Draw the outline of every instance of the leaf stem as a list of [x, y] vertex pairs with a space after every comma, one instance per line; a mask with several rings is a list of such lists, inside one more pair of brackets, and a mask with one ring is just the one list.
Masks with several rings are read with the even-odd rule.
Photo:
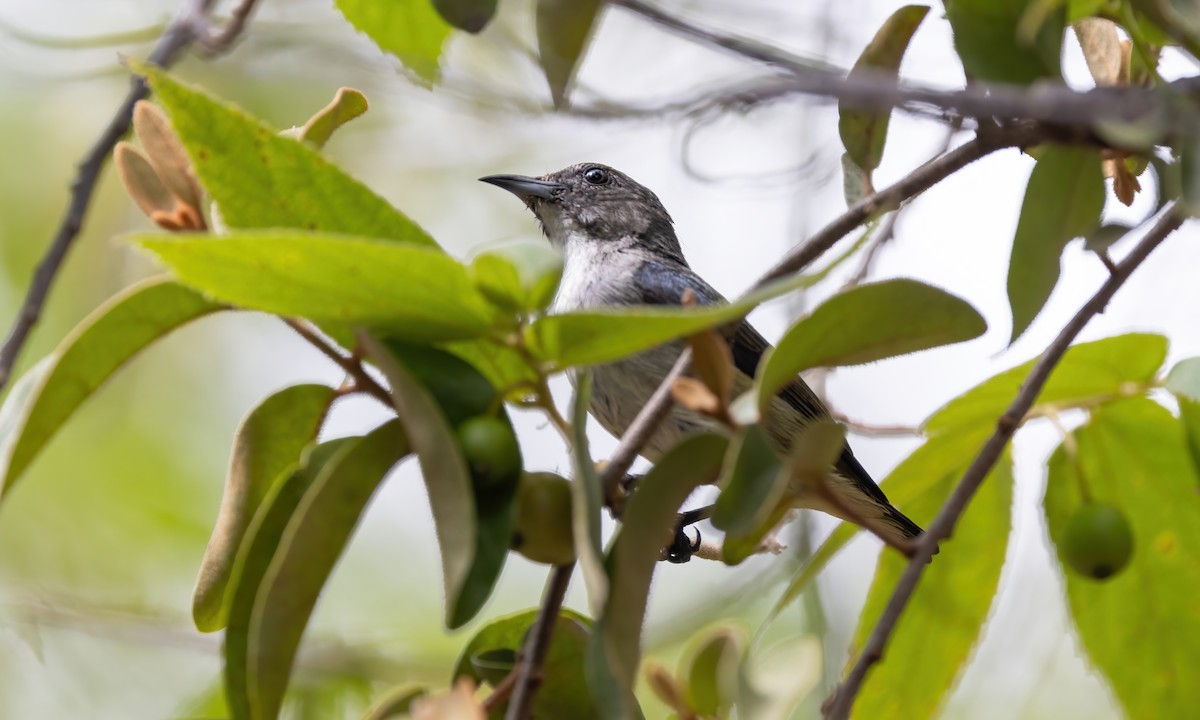
[[542, 673], [567, 588], [576, 564], [572, 562], [567, 564], [555, 566], [550, 573], [540, 610], [523, 649], [514, 693], [504, 720], [525, 720], [530, 717], [534, 699], [543, 679]]
[[1049, 412], [1044, 415], [1058, 430], [1062, 439], [1062, 445], [1072, 467], [1081, 497], [1084, 504], [1090, 504], [1093, 499], [1084, 473], [1076, 439], [1074, 433], [1067, 427], [1058, 413], [1054, 412]]
[[281, 319], [301, 337], [344, 370], [353, 382], [353, 391], [364, 392], [386, 405], [389, 409], [393, 407], [393, 402], [389, 393], [367, 373], [358, 357], [345, 355], [321, 337], [308, 321], [297, 318], [282, 317]]

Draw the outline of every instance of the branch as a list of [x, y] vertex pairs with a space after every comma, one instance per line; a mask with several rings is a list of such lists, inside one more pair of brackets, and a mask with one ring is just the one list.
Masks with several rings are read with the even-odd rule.
[[199, 39], [199, 44], [205, 55], [211, 57], [227, 51], [241, 35], [255, 7], [257, 0], [242, 0], [232, 13], [221, 29]]
[[386, 405], [389, 409], [393, 407], [393, 401], [388, 391], [384, 388], [369, 375], [357, 357], [345, 355], [319, 335], [317, 331], [306, 321], [295, 318], [281, 318], [286, 324], [311, 345], [344, 370], [354, 382], [354, 389], [370, 395]]
[[623, 434], [617, 446], [600, 476], [599, 481], [604, 490], [606, 500], [610, 507], [619, 507], [619, 495], [622, 482], [632, 464], [650, 438], [671, 411], [674, 402], [671, 387], [675, 381], [690, 370], [693, 350], [689, 347], [684, 349], [672, 368]]
[[[817, 67], [812, 63], [765, 44], [712, 31], [687, 22], [639, 0], [609, 0], [610, 4], [625, 8], [679, 35], [788, 73], [771, 91], [776, 96], [799, 93], [835, 98], [843, 104], [866, 110], [886, 110], [894, 107], [915, 112], [936, 108], [945, 114], [984, 118], [994, 117], [1033, 120], [1061, 126], [1095, 128], [1107, 122], [1137, 122], [1159, 117], [1169, 110], [1167, 99], [1159, 92], [1142, 88], [1106, 86], [1083, 92], [1074, 91], [1060, 84], [1045, 84], [1032, 87], [994, 84], [974, 84], [963, 89], [949, 91], [897, 82], [890, 78], [864, 74], [851, 77]], [[1199, 79], [1187, 78], [1169, 84], [1176, 89], [1195, 92]]]
[[[7, 385], [20, 354], [40, 316], [51, 287], [70, 248], [81, 230], [100, 173], [116, 144], [130, 128], [134, 104], [148, 95], [148, 88], [144, 79], [137, 77], [131, 79], [130, 88], [111, 120], [81, 161], [72, 184], [68, 206], [49, 247], [39, 264], [7, 338], [0, 350], [0, 392]], [[185, 50], [206, 36], [209, 29], [208, 14], [215, 0], [187, 0], [179, 13], [166, 27], [148, 58], [149, 63], [166, 68], [178, 60]], [[245, 18], [235, 29], [240, 33]]]
[[1094, 316], [1102, 312], [1115, 293], [1136, 269], [1165, 238], [1182, 224], [1183, 215], [1172, 206], [1128, 255], [1118, 263], [1109, 278], [1067, 324], [1035, 364], [1008, 409], [997, 421], [996, 429], [968, 469], [934, 520], [919, 538], [916, 549], [858, 659], [844, 681], [827, 702], [826, 717], [835, 720], [847, 718], [868, 670], [883, 657], [884, 648], [939, 542], [950, 537], [958, 520], [975, 493], [997, 461], [1052, 372], [1078, 334]]
[[504, 720], [526, 720], [530, 715], [536, 693], [542, 681], [542, 671], [566, 591], [576, 564], [572, 562], [554, 567], [548, 580], [541, 608], [522, 651], [519, 674], [513, 696]]

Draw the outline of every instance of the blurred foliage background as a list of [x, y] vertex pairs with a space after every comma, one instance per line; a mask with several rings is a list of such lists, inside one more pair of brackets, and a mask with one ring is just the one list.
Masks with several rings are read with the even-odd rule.
[[[842, 207], [834, 104], [792, 100], [744, 114], [660, 115], [638, 109], [758, 73], [757, 69], [669, 36], [622, 11], [608, 11], [578, 79], [580, 96], [610, 103], [611, 118], [551, 114], [544, 79], [524, 48], [532, 47], [531, 2], [507, 0], [497, 22], [476, 39], [451, 41], [444, 63], [445, 83], [432, 92], [414, 83], [323, 0], [267, 1], [236, 51], [214, 63], [184, 61], [176, 72], [283, 128], [303, 121], [344, 84], [366, 92], [373, 109], [332, 140], [326, 153], [414, 218], [455, 255], [499, 239], [535, 236], [536, 226], [510, 199], [474, 181], [490, 172], [539, 174], [585, 159], [614, 164], [657, 191], [674, 217], [692, 264], [728, 296], [738, 293], [783, 252]], [[0, 718], [196, 718], [211, 713], [219, 685], [219, 639], [195, 632], [188, 615], [192, 582], [217, 510], [233, 430], [244, 411], [273, 390], [301, 381], [336, 382], [339, 372], [272, 318], [226, 314], [188, 326], [126, 369], [67, 426], [0, 510]], [[175, 0], [45, 0], [39, 3], [0, 1], [0, 159], [0, 317], [10, 318], [63, 209], [73, 166], [102, 127], [129, 81], [116, 53], [144, 56], [148, 37], [178, 8]], [[929, 191], [900, 221], [897, 242], [879, 258], [876, 276], [915, 275], [968, 298], [993, 324], [983, 341], [851, 370], [825, 379], [832, 404], [852, 418], [879, 424], [913, 424], [975, 382], [1038, 351], [1106, 271], [1077, 248], [1066, 253], [1064, 278], [1037, 324], [1008, 351], [1003, 273], [1030, 159], [1006, 152]], [[294, 717], [353, 717], [384, 687], [412, 680], [443, 685], [471, 627], [449, 636], [440, 628], [440, 576], [426, 501], [411, 460], [384, 486], [326, 590], [300, 656]], [[1058, 436], [1034, 430], [1018, 441], [1014, 533], [993, 617], [944, 717], [1001, 718], [1117, 717], [1109, 691], [1080, 658], [1038, 511], [1046, 457]], [[660, 568], [648, 616], [648, 659], [673, 668], [693, 628], [727, 617], [755, 628], [804, 551], [833, 525], [824, 518], [806, 517], [791, 527], [790, 552], [732, 568], [701, 562]], [[156, 268], [120, 236], [149, 227], [107, 172], [79, 243], [74, 248], [24, 360], [27, 368], [100, 302]], [[847, 67], [896, 3], [862, 0], [789, 4], [769, 0], [675, 2], [679, 13]], [[1173, 330], [1172, 359], [1200, 352], [1191, 309], [1200, 304], [1200, 287], [1185, 276], [1200, 258], [1186, 242], [1172, 242], [1153, 258], [1084, 339], [1131, 329]], [[876, 540], [861, 537], [822, 575], [818, 593], [793, 606], [773, 631], [782, 637], [810, 631], [822, 639], [826, 689], [840, 673], [878, 548]], [[909, 51], [904, 74], [949, 87], [961, 83], [945, 23], [926, 23]], [[880, 185], [934, 154], [944, 139], [942, 128], [897, 115]], [[535, 605], [546, 570], [514, 555], [482, 620]], [[516, 417], [529, 466], [563, 470], [569, 465], [554, 434], [534, 414]], [[858, 455], [877, 478], [916, 445], [916, 438], [857, 438]], [[366, 401], [338, 406], [333, 432], [364, 431], [381, 417]], [[803, 307], [778, 302], [754, 316], [769, 338]], [[1067, 79], [1087, 78], [1077, 48], [1068, 40]], [[614, 442], [593, 426], [593, 453], [601, 458]], [[1154, 193], [1143, 194], [1127, 217], [1143, 216]], [[566, 604], [583, 608], [582, 583], [575, 583]], [[1178, 297], [1164, 308], [1154, 302], [1168, 285]], [[643, 692], [651, 718], [659, 707]], [[801, 713], [817, 715], [816, 698]]]

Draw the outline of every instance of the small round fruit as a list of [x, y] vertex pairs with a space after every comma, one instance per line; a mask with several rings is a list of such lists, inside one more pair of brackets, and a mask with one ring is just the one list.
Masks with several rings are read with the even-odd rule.
[[466, 420], [457, 427], [457, 436], [470, 472], [477, 488], [483, 490], [505, 486], [518, 478], [522, 465], [519, 446], [512, 428], [502, 419], [490, 416], [477, 416]]
[[558, 565], [569, 563], [576, 559], [572, 529], [572, 502], [570, 485], [566, 479], [553, 473], [538, 472], [522, 474], [516, 501], [514, 533], [512, 543], [512, 548], [532, 561]]
[[1104, 580], [1118, 573], [1125, 568], [1132, 556], [1134, 540], [1129, 522], [1119, 509], [1105, 504], [1088, 504], [1075, 511], [1068, 520], [1063, 537], [1064, 556], [1071, 568], [1082, 575], [1099, 580]]

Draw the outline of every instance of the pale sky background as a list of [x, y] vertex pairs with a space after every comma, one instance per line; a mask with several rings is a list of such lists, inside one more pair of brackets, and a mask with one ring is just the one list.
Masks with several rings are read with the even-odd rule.
[[[497, 171], [537, 175], [589, 159], [619, 167], [657, 192], [672, 215], [690, 263], [726, 295], [738, 295], [785, 251], [843, 211], [835, 105], [799, 99], [720, 119], [695, 131], [684, 155], [690, 121], [678, 118], [601, 122], [484, 108], [463, 98], [470, 88], [539, 104], [549, 97], [534, 64], [498, 52], [510, 32], [532, 42], [528, 15], [511, 13], [479, 38], [455, 37], [446, 56], [447, 88], [428, 91], [412, 86], [383, 55], [325, 2], [264, 1], [245, 43], [230, 56], [208, 64], [188, 62], [179, 73], [281, 124], [300, 123], [342, 84], [361, 88], [373, 103], [369, 115], [340, 131], [327, 150], [334, 159], [413, 217], [458, 257], [485, 242], [536, 235], [536, 224], [518, 202], [475, 178]], [[163, 610], [178, 648], [45, 623], [35, 643], [21, 613], [32, 599], [77, 596], [95, 584], [84, 548], [109, 518], [97, 517], [41, 556], [34, 529], [3, 530], [7, 521], [40, 508], [37, 490], [23, 487], [0, 511], [0, 718], [157, 718], [177, 715], [181, 699], [203, 691], [217, 676], [214, 643], [189, 629], [190, 585], [213, 517], [234, 424], [260, 398], [295, 381], [339, 381], [336, 370], [270, 318], [227, 315], [185, 330], [140, 361], [80, 415], [80, 423], [102, 435], [135, 425], [172, 438], [206, 475], [191, 512], [201, 525], [170, 565], [130, 550], [128, 579], [87, 599]], [[971, 343], [833, 373], [827, 391], [837, 410], [867, 423], [914, 424], [975, 383], [1038, 353], [1107, 275], [1101, 263], [1074, 242], [1065, 254], [1062, 280], [1041, 316], [1012, 349], [1004, 277], [1030, 159], [1008, 150], [981, 161], [928, 192], [902, 215], [895, 240], [879, 257], [873, 277], [915, 277], [966, 298], [989, 319], [989, 333]], [[1118, 717], [1108, 691], [1079, 658], [1040, 515], [1044, 460], [1058, 441], [1054, 430], [1031, 426], [1017, 437], [1016, 530], [985, 639], [944, 716], [953, 718]], [[378, 495], [320, 604], [309, 636], [333, 636], [409, 659], [433, 653], [433, 676], [444, 675], [468, 634], [441, 636], [441, 582], [431, 522], [415, 463], [403, 464]], [[51, 218], [65, 202], [65, 176], [124, 92], [113, 49], [51, 50], [6, 37], [0, 44], [0, 92], [9, 106], [0, 147], [41, 154], [46, 166], [7, 165], [1, 173], [0, 210], [20, 212], [15, 186], [45, 174]], [[663, 32], [620, 10], [609, 10], [578, 78], [581, 92], [617, 101], [654, 103], [762, 72], [756, 67]], [[824, 24], [825, 3], [702, 0], [683, 4], [699, 21], [848, 66], [897, 2], [832, 2], [832, 30]], [[1084, 341], [1135, 330], [1168, 333], [1172, 339], [1170, 362], [1199, 353], [1196, 232], [1189, 227], [1166, 242], [1080, 337]], [[0, 22], [38, 35], [68, 38], [132, 29], [164, 20], [177, 5], [169, 0], [0, 0]], [[90, 294], [77, 313], [154, 268], [113, 236], [146, 226], [109, 176], [81, 247], [68, 262]], [[700, 561], [659, 568], [649, 616], [650, 643], [706, 602], [786, 559], [758, 558], [737, 569]], [[830, 630], [829, 669], [839, 669], [879, 552], [877, 540], [862, 537], [836, 559], [819, 581]], [[903, 67], [904, 76], [937, 86], [958, 87], [963, 79], [939, 5], [917, 32]], [[931, 156], [945, 135], [935, 123], [896, 115], [876, 184], [883, 187]], [[486, 612], [490, 617], [537, 604], [546, 570], [514, 555]], [[536, 416], [522, 412], [517, 420], [529, 468], [564, 469], [569, 466], [557, 435]], [[863, 465], [880, 479], [919, 443], [916, 439], [851, 438]], [[346, 433], [370, 428], [383, 414], [364, 401], [339, 408], [331, 432]], [[51, 445], [45, 464], [87, 474], [90, 460], [72, 451], [81, 429]], [[0, 249], [27, 243], [21, 262], [29, 267], [51, 235], [46, 218], [32, 238], [0, 233]], [[788, 303], [776, 303], [752, 316], [767, 338], [777, 338], [788, 322]], [[176, 405], [141, 412], [139, 389], [167, 384], [176, 390]], [[7, 323], [29, 271], [7, 269], [0, 318]], [[1079, 49], [1069, 35], [1064, 60], [1072, 84], [1088, 84]], [[1111, 219], [1140, 219], [1153, 204], [1152, 179], [1132, 209], [1111, 210]], [[616, 442], [592, 426], [593, 454], [603, 458]], [[575, 581], [567, 604], [586, 609], [581, 581]], [[817, 540], [835, 525], [828, 517], [814, 518]], [[103, 272], [87, 273], [87, 257], [107, 257]], [[806, 301], [810, 305], [841, 284], [832, 280]], [[128, 45], [119, 51], [144, 57], [146, 46]], [[50, 302], [76, 287], [64, 280]], [[570, 388], [560, 381], [554, 388], [567, 403]], [[1172, 75], [1187, 69], [1177, 59], [1166, 66]], [[704, 181], [685, 171], [685, 163], [716, 182]], [[506, 0], [505, 12], [529, 3]], [[57, 339], [40, 337], [42, 353]], [[755, 628], [763, 610], [746, 617]]]

